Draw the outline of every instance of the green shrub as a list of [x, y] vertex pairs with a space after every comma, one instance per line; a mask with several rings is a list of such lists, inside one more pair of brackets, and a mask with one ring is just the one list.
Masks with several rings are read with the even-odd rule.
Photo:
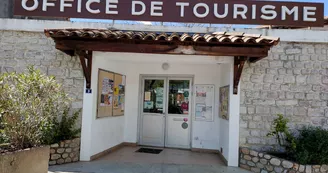
[[287, 123], [290, 121], [281, 114], [277, 114], [278, 118], [276, 118], [273, 122], [273, 130], [266, 135], [269, 136], [275, 136], [280, 146], [286, 147], [287, 150], [294, 150], [296, 146], [294, 137], [291, 134], [288, 129]]
[[69, 140], [78, 137], [79, 133], [80, 133], [81, 129], [77, 128], [75, 128], [77, 120], [81, 111], [81, 110], [74, 112], [72, 116], [69, 116], [69, 108], [66, 108], [63, 113], [64, 114], [60, 117], [54, 117], [52, 121], [52, 124], [48, 130], [44, 133], [45, 135], [43, 139], [45, 144], [52, 144], [57, 143], [64, 140]]
[[296, 144], [296, 148], [292, 151], [294, 159], [301, 164], [328, 164], [328, 131], [323, 129], [319, 127], [306, 127], [299, 131], [300, 132], [299, 136], [295, 139]]
[[38, 70], [33, 67], [28, 67], [27, 72], [25, 73], [4, 73], [0, 75], [0, 118], [1, 138], [2, 142], [8, 142], [12, 146], [12, 150], [18, 150], [42, 145], [43, 143], [44, 132], [52, 127], [52, 120], [63, 114], [64, 109], [69, 106], [70, 100], [67, 95], [63, 91], [61, 85], [57, 83], [54, 77], [50, 77], [43, 74]]

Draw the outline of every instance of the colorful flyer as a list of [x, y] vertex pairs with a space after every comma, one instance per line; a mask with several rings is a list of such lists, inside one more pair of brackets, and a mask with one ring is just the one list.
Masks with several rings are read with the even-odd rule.
[[113, 104], [113, 108], [117, 109], [118, 107], [119, 109], [119, 100], [118, 96], [114, 96]]
[[150, 101], [151, 99], [151, 92], [145, 92], [145, 96], [144, 101]]

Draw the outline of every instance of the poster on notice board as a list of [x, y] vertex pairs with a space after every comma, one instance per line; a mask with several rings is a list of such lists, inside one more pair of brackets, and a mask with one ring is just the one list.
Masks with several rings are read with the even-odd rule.
[[195, 85], [195, 120], [198, 121], [213, 121], [214, 119], [214, 99], [215, 89], [214, 85]]

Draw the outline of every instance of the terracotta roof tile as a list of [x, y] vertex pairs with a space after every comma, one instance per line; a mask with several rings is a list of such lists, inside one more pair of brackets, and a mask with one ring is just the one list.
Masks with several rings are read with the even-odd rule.
[[262, 36], [258, 34], [246, 34], [242, 32], [218, 32], [203, 34], [197, 33], [193, 34], [189, 33], [169, 33], [153, 32], [131, 31], [112, 30], [100, 29], [46, 29], [45, 32], [46, 35], [54, 39], [66, 38], [73, 39], [92, 39], [115, 40], [123, 40], [156, 41], [172, 42], [189, 43], [207, 43], [212, 45], [219, 44], [240, 44], [257, 45], [272, 46], [278, 44], [280, 38]]

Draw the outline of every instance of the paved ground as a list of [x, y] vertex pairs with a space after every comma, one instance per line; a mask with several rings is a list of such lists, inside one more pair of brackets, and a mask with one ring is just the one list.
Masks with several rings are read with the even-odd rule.
[[51, 166], [49, 169], [49, 173], [123, 173], [247, 173], [249, 172], [238, 168], [225, 166], [217, 154], [201, 153], [184, 150], [170, 149], [166, 148], [159, 154], [151, 154], [134, 152], [140, 148], [138, 147], [124, 147], [124, 148], [109, 154], [97, 160], [90, 162], [81, 162], [56, 166]]
[[97, 160], [99, 161], [87, 162], [81, 162], [63, 165], [57, 166], [51, 166], [49, 169], [49, 173], [54, 173], [52, 172], [59, 173], [249, 173], [249, 172], [241, 169], [223, 166], [217, 166], [195, 165], [182, 165], [157, 163], [132, 163], [112, 162], [108, 162], [104, 160]]

